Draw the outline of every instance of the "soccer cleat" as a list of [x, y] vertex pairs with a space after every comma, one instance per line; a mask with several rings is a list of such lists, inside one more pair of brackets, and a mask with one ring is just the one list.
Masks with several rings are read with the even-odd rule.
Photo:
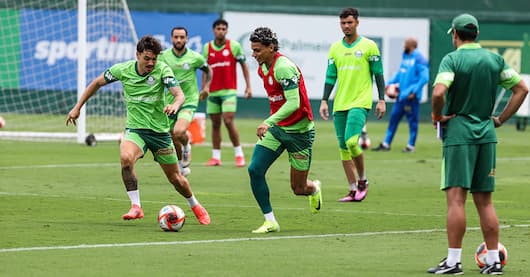
[[338, 199], [338, 202], [352, 202], [354, 201], [354, 197], [356, 193], [356, 191], [350, 191], [345, 197]]
[[196, 204], [196, 205], [192, 207], [192, 210], [198, 220], [200, 224], [205, 225], [207, 225], [211, 223], [210, 217], [206, 209], [200, 204]]
[[372, 148], [372, 151], [390, 151], [390, 146], [384, 146], [383, 143], [380, 143], [378, 147], [374, 148]]
[[415, 152], [415, 147], [407, 146], [401, 151], [404, 153], [411, 153]]
[[357, 191], [354, 196], [354, 200], [352, 201], [359, 202], [360, 202], [365, 199], [366, 196], [368, 191], [368, 180], [366, 179], [364, 180], [358, 180], [357, 185], [358, 190]]
[[489, 275], [503, 275], [503, 271], [502, 264], [499, 262], [495, 262], [495, 263], [491, 265], [487, 265], [480, 270], [481, 275], [482, 274]]
[[263, 224], [262, 226], [261, 226], [257, 229], [252, 231], [252, 233], [257, 234], [263, 234], [273, 232], [278, 232], [280, 231], [280, 227], [278, 223], [276, 222], [266, 220]]
[[205, 165], [208, 166], [219, 166], [223, 163], [220, 162], [222, 161], [218, 159], [212, 157]]
[[191, 163], [192, 154], [191, 153], [191, 145], [188, 141], [187, 145], [183, 146], [182, 149], [182, 165], [184, 168], [189, 167], [189, 166]]
[[461, 263], [457, 263], [453, 266], [448, 266], [446, 262], [447, 258], [445, 258], [441, 260], [441, 261], [436, 267], [430, 268], [429, 268], [427, 272], [430, 273], [435, 274], [456, 275], [463, 275], [464, 273], [462, 269], [462, 265]]
[[125, 214], [121, 217], [125, 220], [129, 220], [140, 219], [144, 217], [144, 215], [143, 211], [139, 205], [133, 204], [128, 213]]
[[244, 167], [245, 165], [245, 160], [244, 156], [236, 156], [235, 159], [235, 163], [237, 167]]
[[313, 183], [317, 188], [318, 186], [319, 191], [314, 194], [310, 195], [309, 196], [310, 208], [312, 213], [314, 214], [319, 213], [320, 210], [322, 206], [322, 197], [321, 182], [318, 180], [314, 180]]

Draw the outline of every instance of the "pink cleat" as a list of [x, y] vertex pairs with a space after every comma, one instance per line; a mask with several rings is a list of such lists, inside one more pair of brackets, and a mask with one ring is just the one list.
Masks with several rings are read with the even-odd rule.
[[244, 156], [236, 156], [235, 159], [235, 163], [237, 167], [244, 167], [245, 165], [245, 160]]
[[345, 197], [338, 199], [338, 202], [351, 202], [355, 201], [354, 199], [356, 192], [357, 191], [350, 191]]
[[366, 179], [364, 180], [358, 180], [358, 181], [357, 185], [358, 189], [354, 197], [354, 201], [356, 202], [360, 202], [364, 200], [367, 194], [368, 190], [368, 180]]
[[144, 217], [144, 215], [143, 211], [139, 205], [133, 204], [128, 213], [125, 214], [121, 217], [125, 220], [129, 220], [140, 219]]
[[200, 224], [205, 225], [209, 225], [211, 221], [209, 215], [207, 211], [201, 204], [198, 204], [192, 207], [193, 214], [194, 213]]
[[222, 164], [220, 159], [211, 158], [208, 162], [205, 163], [206, 166], [220, 166]]

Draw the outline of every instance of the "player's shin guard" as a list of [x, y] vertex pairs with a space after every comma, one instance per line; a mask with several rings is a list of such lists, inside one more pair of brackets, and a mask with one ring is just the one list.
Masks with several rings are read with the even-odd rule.
[[265, 176], [266, 172], [270, 166], [276, 159], [279, 156], [275, 152], [269, 149], [259, 145], [256, 145], [252, 158], [251, 162], [248, 168], [248, 172], [250, 177], [251, 186], [253, 194], [261, 209], [264, 214], [271, 212], [272, 208], [269, 197], [269, 189], [266, 180]]

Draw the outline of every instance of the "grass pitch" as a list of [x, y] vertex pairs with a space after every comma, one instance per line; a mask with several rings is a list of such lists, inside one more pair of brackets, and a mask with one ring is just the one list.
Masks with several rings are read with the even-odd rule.
[[[439, 190], [441, 146], [430, 124], [421, 124], [416, 153], [400, 153], [408, 138], [406, 122], [402, 122], [390, 152], [366, 151], [365, 161], [370, 185], [368, 197], [361, 203], [337, 203], [337, 199], [347, 193], [347, 186], [339, 159], [333, 128], [330, 122], [316, 121], [317, 133], [310, 177], [322, 180], [324, 202], [321, 214], [311, 215], [307, 198], [294, 196], [289, 187], [289, 165], [285, 154], [269, 169], [268, 178], [274, 210], [282, 232], [256, 236], [249, 232], [263, 223], [263, 218], [250, 190], [249, 179], [245, 169], [234, 167], [232, 147], [223, 147], [223, 166], [211, 168], [202, 165], [210, 156], [210, 146], [194, 146], [190, 180], [195, 195], [210, 212], [212, 225], [200, 226], [183, 198], [175, 192], [150, 154], [136, 165], [145, 219], [128, 222], [121, 220], [121, 215], [128, 210], [130, 204], [121, 181], [118, 144], [113, 142], [99, 143], [95, 148], [72, 143], [0, 141], [0, 276], [296, 276], [428, 276], [425, 270], [446, 255], [445, 218], [445, 197]], [[528, 132], [517, 132], [513, 126], [507, 125], [498, 130], [497, 190], [494, 199], [501, 224], [501, 240], [510, 252], [504, 274], [511, 276], [529, 276], [530, 204]], [[477, 214], [470, 200], [467, 208], [469, 229], [464, 240], [463, 263], [466, 275], [480, 275], [472, 256], [481, 239]], [[167, 204], [176, 204], [183, 208], [188, 217], [182, 232], [161, 232], [156, 220], [158, 209]], [[241, 141], [250, 145], [256, 141], [255, 130], [260, 120], [237, 119]], [[374, 148], [384, 136], [387, 122], [369, 122], [369, 134]], [[252, 150], [251, 146], [244, 149], [248, 164], [251, 159]], [[223, 142], [229, 141], [224, 133]]]

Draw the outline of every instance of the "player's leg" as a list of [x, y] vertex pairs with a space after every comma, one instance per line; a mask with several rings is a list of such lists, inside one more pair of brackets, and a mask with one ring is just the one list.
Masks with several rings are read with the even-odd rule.
[[354, 201], [359, 202], [365, 199], [368, 191], [368, 181], [365, 175], [364, 156], [362, 149], [358, 143], [358, 139], [362, 131], [362, 129], [366, 121], [368, 110], [363, 108], [354, 108], [348, 111], [347, 115], [345, 133], [344, 137], [347, 148], [353, 160], [358, 176], [357, 187], [357, 191], [354, 196]]
[[499, 224], [498, 220], [492, 199], [492, 194], [495, 188], [496, 149], [496, 143], [480, 144], [477, 159], [477, 163], [471, 187], [471, 190], [476, 208], [479, 215], [481, 228], [488, 251], [487, 255], [485, 273], [499, 273], [503, 271], [500, 262], [498, 246], [499, 240]]
[[212, 150], [212, 156], [206, 164], [208, 166], [217, 166], [221, 165], [221, 126], [222, 120], [221, 97], [217, 96], [213, 96], [209, 95], [207, 99], [207, 114], [209, 115], [211, 122], [211, 128]]
[[417, 137], [418, 132], [419, 120], [419, 101], [416, 99], [412, 101], [407, 101], [407, 105], [405, 107], [405, 115], [406, 115], [409, 127], [409, 138], [407, 146], [401, 151], [405, 153], [415, 152], [415, 145]]
[[343, 197], [338, 200], [340, 202], [350, 202], [354, 200], [354, 196], [357, 189], [357, 181], [355, 169], [355, 165], [345, 143], [345, 135], [347, 116], [347, 111], [339, 111], [334, 113], [333, 117], [333, 121], [338, 142], [339, 146], [339, 152], [342, 164], [349, 186], [349, 191], [347, 195]]
[[165, 134], [157, 134], [149, 137], [149, 141], [147, 141], [148, 147], [152, 151], [156, 161], [159, 163], [168, 180], [174, 187], [187, 201], [190, 207], [196, 216], [200, 224], [210, 224], [210, 218], [208, 213], [195, 197], [190, 186], [188, 179], [180, 173], [175, 149], [170, 136], [165, 136]]
[[270, 194], [268, 185], [266, 179], [266, 174], [269, 168], [278, 157], [280, 156], [284, 149], [280, 142], [268, 131], [263, 138], [256, 144], [248, 170], [252, 192], [265, 218], [264, 224], [257, 229], [252, 231], [254, 233], [260, 233], [277, 232], [280, 228], [274, 215], [270, 199]]
[[223, 122], [227, 129], [229, 137], [231, 141], [234, 148], [235, 163], [237, 167], [241, 167], [245, 166], [245, 162], [244, 155], [240, 142], [239, 138], [239, 134], [235, 124], [235, 116], [237, 109], [237, 95], [228, 95], [223, 98], [222, 111]]
[[172, 137], [175, 148], [179, 162], [179, 168], [181, 172], [184, 176], [188, 176], [191, 171], [188, 167], [190, 162], [190, 157], [191, 149], [187, 149], [184, 152], [184, 146], [188, 147], [189, 142], [189, 138], [187, 134], [187, 131], [191, 123], [195, 109], [194, 105], [193, 107], [183, 107], [178, 113], [176, 122], [172, 130]]
[[125, 214], [121, 217], [125, 220], [130, 220], [143, 218], [144, 214], [141, 208], [140, 196], [138, 186], [138, 181], [137, 176], [134, 170], [135, 164], [139, 158], [143, 157], [144, 154], [147, 149], [144, 141], [140, 134], [137, 133], [133, 130], [126, 130], [121, 143], [120, 144], [120, 159], [122, 176], [122, 180], [125, 186], [129, 198], [131, 202], [131, 207], [128, 213]]

